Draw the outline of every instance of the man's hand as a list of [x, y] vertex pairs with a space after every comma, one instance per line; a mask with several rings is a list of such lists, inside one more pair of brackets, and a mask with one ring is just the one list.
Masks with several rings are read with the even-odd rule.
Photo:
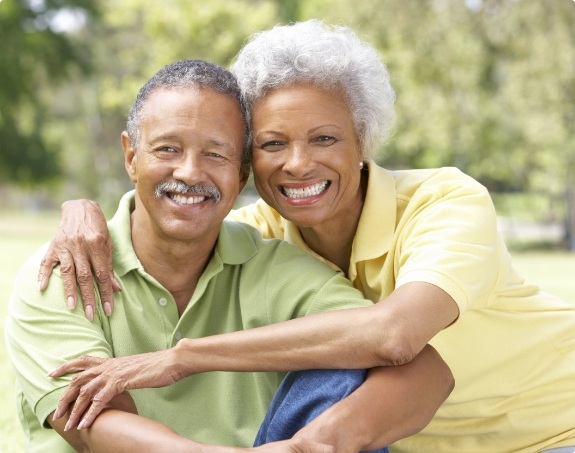
[[42, 261], [38, 278], [39, 290], [43, 291], [47, 287], [49, 278], [54, 267], [59, 263], [65, 291], [67, 307], [71, 309], [75, 307], [77, 303], [76, 283], [78, 283], [84, 306], [86, 317], [92, 321], [95, 310], [94, 276], [98, 286], [102, 303], [105, 313], [109, 316], [113, 309], [113, 291], [120, 291], [120, 287], [113, 274], [112, 261], [112, 248], [105, 217], [97, 204], [89, 200], [66, 201], [62, 206], [62, 217], [55, 237]]
[[77, 428], [82, 429], [90, 426], [94, 420], [112, 399], [126, 390], [142, 388], [152, 388], [168, 386], [187, 376], [182, 371], [173, 348], [156, 352], [116, 358], [102, 358], [87, 356], [80, 357], [65, 363], [50, 373], [50, 377], [56, 378], [71, 372], [81, 371], [74, 378], [61, 398], [54, 414], [54, 419], [58, 419], [67, 413], [68, 409], [72, 406], [66, 430]]

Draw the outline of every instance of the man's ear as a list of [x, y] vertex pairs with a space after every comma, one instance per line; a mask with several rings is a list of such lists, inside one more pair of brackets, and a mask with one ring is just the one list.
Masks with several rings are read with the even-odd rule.
[[249, 171], [245, 172], [242, 172], [240, 176], [241, 177], [240, 182], [240, 188], [239, 193], [241, 193], [245, 187], [249, 179], [250, 173]]
[[137, 155], [135, 149], [133, 148], [131, 140], [126, 131], [123, 131], [121, 135], [121, 139], [125, 160], [125, 167], [130, 178], [132, 182], [137, 183], [137, 172], [136, 174]]

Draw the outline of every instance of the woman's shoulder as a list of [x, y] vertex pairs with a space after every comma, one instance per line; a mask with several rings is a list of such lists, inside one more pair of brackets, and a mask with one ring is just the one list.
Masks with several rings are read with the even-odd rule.
[[487, 195], [487, 190], [482, 184], [456, 167], [440, 167], [442, 168], [422, 169], [396, 170], [391, 172], [393, 176], [398, 197], [409, 197], [413, 196], [417, 193], [433, 193], [438, 195], [442, 195], [455, 192], [462, 193], [474, 193]]
[[285, 221], [278, 212], [265, 203], [262, 198], [237, 209], [232, 210], [225, 219], [248, 224], [257, 229], [263, 238], [273, 238], [284, 239]]

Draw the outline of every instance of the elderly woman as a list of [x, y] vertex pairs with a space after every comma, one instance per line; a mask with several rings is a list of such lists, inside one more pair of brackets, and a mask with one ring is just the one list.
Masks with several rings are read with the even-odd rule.
[[[233, 67], [252, 117], [254, 179], [262, 200], [232, 213], [231, 218], [255, 225], [265, 237], [283, 238], [344, 273], [375, 305], [345, 312], [321, 314], [253, 330], [200, 339], [186, 339], [163, 354], [164, 372], [182, 377], [210, 370], [353, 368], [407, 364], [430, 343], [438, 350], [453, 372], [457, 387], [424, 430], [393, 445], [391, 451], [490, 452], [574, 451], [575, 438], [575, 307], [526, 284], [513, 270], [510, 257], [497, 230], [495, 212], [486, 188], [454, 168], [389, 171], [373, 163], [372, 155], [384, 141], [392, 125], [394, 96], [386, 70], [373, 48], [358, 39], [352, 30], [311, 21], [280, 27], [255, 35], [239, 54]], [[106, 233], [101, 212], [91, 203], [81, 202], [64, 207], [61, 239], [53, 244], [40, 277], [42, 288], [53, 265], [59, 260], [67, 272], [67, 292], [73, 304], [75, 293], [71, 247], [77, 268], [92, 268], [100, 277], [102, 301], [111, 300], [111, 261], [105, 241], [96, 241], [99, 251], [96, 257], [87, 257], [64, 237], [82, 235], [94, 227], [104, 239]], [[141, 371], [158, 363], [159, 355], [105, 361], [81, 359], [63, 366], [58, 374], [97, 365], [79, 376], [77, 390], [92, 377], [97, 378], [84, 388], [88, 398], [103, 387], [107, 396], [122, 389], [162, 385], [156, 373]], [[366, 426], [365, 438], [377, 436], [377, 421]], [[95, 303], [83, 280], [81, 287], [85, 303]], [[369, 394], [365, 390], [358, 393], [369, 413]], [[86, 211], [96, 221], [85, 227]], [[112, 390], [101, 375], [116, 381]]]

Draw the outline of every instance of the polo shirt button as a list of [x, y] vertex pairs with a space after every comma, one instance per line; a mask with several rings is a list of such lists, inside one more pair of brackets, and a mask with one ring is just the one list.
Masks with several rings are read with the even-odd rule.
[[182, 338], [182, 336], [181, 332], [177, 331], [174, 336], [177, 342], [178, 341]]
[[159, 304], [163, 307], [167, 305], [167, 299], [162, 297], [163, 298], [160, 298], [158, 302], [159, 302]]

